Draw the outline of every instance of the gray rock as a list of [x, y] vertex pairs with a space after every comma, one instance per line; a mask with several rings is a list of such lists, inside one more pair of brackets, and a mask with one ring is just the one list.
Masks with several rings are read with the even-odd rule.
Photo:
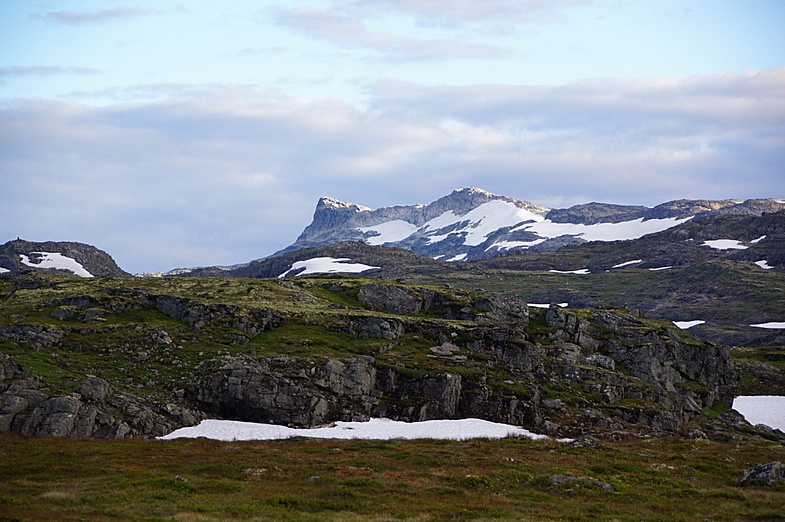
[[604, 355], [598, 354], [594, 354], [587, 357], [583, 360], [584, 364], [590, 365], [610, 370], [615, 370], [615, 361], [610, 357]]
[[60, 306], [53, 311], [51, 315], [54, 318], [63, 321], [72, 319], [76, 316], [76, 312], [72, 308], [65, 306]]
[[379, 338], [391, 340], [397, 339], [403, 336], [405, 332], [404, 324], [398, 319], [373, 316], [358, 316], [354, 317], [347, 317], [342, 321], [342, 325], [334, 326], [335, 329], [354, 336], [358, 338]]
[[13, 379], [24, 374], [24, 371], [22, 367], [13, 356], [0, 352], [0, 381], [8, 379]]
[[386, 311], [402, 315], [413, 315], [423, 311], [423, 298], [418, 295], [413, 295], [406, 287], [377, 283], [373, 283], [362, 286], [359, 291], [357, 297], [359, 302], [370, 309]]
[[0, 396], [0, 414], [14, 414], [23, 410], [29, 406], [29, 401], [22, 397], [7, 394]]
[[103, 401], [113, 393], [112, 387], [110, 385], [107, 381], [101, 378], [93, 376], [89, 376], [83, 383], [80, 389], [80, 393], [84, 398], [95, 401]]
[[764, 483], [770, 486], [777, 482], [785, 481], [785, 465], [777, 461], [764, 464], [759, 464], [745, 474], [740, 480], [740, 484], [745, 485], [760, 483]]

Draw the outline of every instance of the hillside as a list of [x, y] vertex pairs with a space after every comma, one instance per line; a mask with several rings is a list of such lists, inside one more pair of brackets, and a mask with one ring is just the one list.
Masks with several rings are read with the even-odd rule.
[[686, 435], [696, 429], [708, 437], [724, 439], [730, 431], [756, 436], [770, 436], [745, 424], [727, 410], [735, 394], [736, 378], [728, 348], [702, 342], [669, 323], [651, 320], [625, 310], [533, 308], [518, 298], [440, 285], [412, 285], [352, 277], [306, 276], [281, 280], [237, 278], [73, 278], [34, 272], [12, 279], [3, 278], [0, 324], [3, 403], [0, 430], [27, 434], [111, 437], [160, 435], [209, 417], [305, 426], [375, 417], [409, 420], [474, 417], [520, 425], [537, 432], [566, 437], [592, 433], [608, 439], [664, 432]]

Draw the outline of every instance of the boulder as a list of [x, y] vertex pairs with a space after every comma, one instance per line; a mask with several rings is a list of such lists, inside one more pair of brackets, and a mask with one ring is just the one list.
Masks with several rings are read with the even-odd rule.
[[413, 315], [423, 311], [423, 305], [424, 301], [421, 296], [410, 293], [406, 287], [393, 285], [387, 285], [380, 283], [373, 283], [362, 286], [359, 291], [357, 297], [358, 301], [365, 306], [373, 310], [385, 311], [402, 315]]
[[8, 379], [13, 379], [24, 374], [24, 371], [22, 367], [12, 355], [7, 354], [0, 352], [0, 381]]
[[777, 482], [785, 482], [785, 465], [777, 461], [757, 465], [743, 476], [740, 480], [740, 484], [745, 485], [765, 484], [770, 486]]
[[89, 376], [83, 383], [80, 389], [80, 394], [85, 398], [95, 401], [102, 401], [104, 400], [113, 393], [112, 388], [107, 381], [101, 378], [93, 376]]

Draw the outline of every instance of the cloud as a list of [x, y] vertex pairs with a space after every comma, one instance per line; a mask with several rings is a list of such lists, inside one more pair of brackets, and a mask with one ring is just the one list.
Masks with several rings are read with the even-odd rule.
[[590, 3], [588, 0], [485, 0], [481, 2], [470, 0], [455, 0], [448, 2], [437, 0], [362, 0], [342, 3], [348, 8], [370, 15], [374, 14], [379, 15], [386, 12], [399, 12], [414, 16], [422, 23], [451, 27], [467, 25], [498, 28], [522, 24], [564, 22], [567, 18], [566, 11], [573, 7]]
[[81, 75], [100, 74], [104, 72], [97, 69], [81, 67], [42, 66], [10, 66], [8, 67], [0, 67], [0, 78], [7, 77], [36, 75], [41, 76], [47, 76], [61, 74], [74, 74]]
[[510, 50], [502, 47], [481, 43], [471, 43], [449, 38], [432, 38], [422, 39], [399, 36], [388, 32], [376, 31], [369, 31], [360, 19], [346, 15], [334, 10], [330, 11], [317, 9], [307, 6], [300, 6], [292, 8], [277, 7], [270, 10], [271, 16], [281, 25], [315, 38], [330, 41], [341, 46], [365, 48], [381, 53], [383, 60], [396, 61], [440, 61], [450, 59], [473, 59], [501, 57], [510, 54]]
[[430, 202], [461, 186], [473, 186], [555, 207], [591, 201], [652, 205], [679, 198], [784, 197], [785, 129], [785, 68], [748, 73], [685, 78], [601, 79], [554, 87], [481, 85], [461, 87], [429, 87], [387, 80], [371, 85], [372, 100], [364, 110], [337, 99], [300, 100], [274, 91], [259, 91], [249, 87], [153, 85], [145, 88], [151, 93], [166, 91], [169, 99], [99, 106], [41, 100], [16, 100], [0, 104], [0, 206], [0, 241], [17, 237], [84, 241], [108, 250], [127, 271], [164, 270], [180, 266], [238, 263], [265, 256], [292, 243], [309, 221], [318, 197], [327, 195], [373, 207]]
[[264, 47], [248, 47], [240, 50], [237, 53], [238, 56], [260, 55], [279, 55], [287, 51], [287, 47], [273, 46], [268, 46]]
[[35, 17], [50, 21], [54, 21], [71, 25], [103, 23], [131, 18], [135, 17], [161, 13], [159, 9], [145, 8], [138, 6], [119, 6], [108, 9], [99, 9], [79, 11], [63, 10], [65, 11], [49, 11], [45, 13], [34, 15]]

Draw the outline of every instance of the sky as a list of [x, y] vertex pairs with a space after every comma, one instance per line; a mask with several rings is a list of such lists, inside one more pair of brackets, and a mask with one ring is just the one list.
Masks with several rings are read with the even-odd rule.
[[785, 198], [785, 3], [781, 0], [403, 0], [200, 1], [0, 0], [0, 243], [19, 237], [33, 241], [81, 241], [105, 250], [129, 273], [186, 267], [235, 264], [261, 258], [291, 244], [311, 220], [318, 198], [327, 196], [371, 207], [428, 203], [469, 185], [558, 209], [591, 201], [652, 206], [675, 199]]

